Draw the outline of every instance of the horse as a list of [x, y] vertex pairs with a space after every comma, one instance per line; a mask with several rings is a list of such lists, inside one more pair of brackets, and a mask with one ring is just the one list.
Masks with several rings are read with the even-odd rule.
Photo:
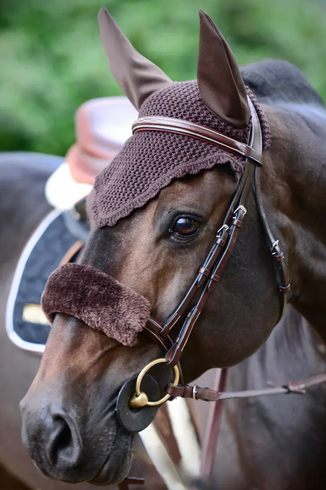
[[[161, 349], [144, 334], [139, 333], [135, 345], [127, 346], [89, 326], [83, 320], [59, 310], [55, 316], [49, 340], [37, 376], [22, 403], [24, 444], [40, 470], [47, 476], [69, 482], [87, 481], [97, 484], [115, 484], [127, 474], [131, 459], [132, 435], [118, 423], [115, 407], [117, 395], [122, 385], [149, 362], [162, 356]], [[80, 264], [108, 274], [117, 282], [96, 275], [112, 286], [125, 285], [132, 301], [147, 313], [150, 302], [153, 317], [165, 319], [175, 310], [189, 287], [199, 265], [205, 258], [238, 185], [235, 174], [241, 170], [233, 158], [233, 166], [218, 165], [176, 177], [147, 200], [132, 209], [110, 227], [96, 217], [98, 189], [90, 196], [88, 210], [93, 231]], [[265, 212], [288, 261], [292, 288], [288, 300], [304, 316], [323, 339], [323, 230], [320, 224], [320, 207], [323, 202], [323, 156], [325, 111], [321, 100], [298, 70], [285, 63], [266, 62], [243, 71], [245, 80], [252, 78], [252, 88], [258, 97], [271, 130], [273, 141], [271, 148], [265, 148], [262, 189]], [[190, 381], [212, 367], [231, 366], [253, 354], [266, 340], [279, 320], [280, 300], [274, 269], [256, 206], [254, 192], [248, 192], [246, 221], [219, 285], [214, 291], [189, 339], [181, 360], [184, 381]], [[249, 126], [250, 113], [241, 76], [232, 54], [222, 36], [209, 18], [201, 12], [201, 31], [198, 82], [206, 109], [240, 132]], [[157, 95], [170, 95], [170, 109], [179, 103], [170, 88], [175, 86], [162, 72], [142, 58], [138, 58], [106, 12], [102, 10], [101, 19], [110, 64], [129, 98], [140, 108]], [[230, 475], [223, 474], [213, 480], [226, 489]], [[166, 386], [167, 374], [161, 371], [154, 376]], [[185, 90], [180, 105], [190, 104]], [[120, 62], [118, 73], [114, 68], [117, 58]], [[275, 83], [270, 94], [268, 80]], [[287, 485], [294, 478], [289, 470]], [[232, 157], [228, 156], [222, 163], [230, 162]], [[84, 284], [85, 297], [89, 292]], [[187, 83], [181, 89], [189, 89]], [[167, 146], [165, 156], [170, 154]]]
[[[48, 177], [62, 160], [58, 157], [46, 155], [13, 153], [0, 155], [3, 185], [1, 191], [1, 216], [8, 216], [12, 225], [8, 227], [6, 221], [2, 220], [1, 238], [7, 246], [1, 248], [1, 263], [9, 266], [2, 277], [2, 311], [4, 311], [7, 293], [19, 254], [26, 240], [40, 220], [50, 209], [44, 198], [44, 185]], [[39, 358], [26, 352], [19, 350], [8, 341], [5, 331], [5, 323], [3, 317], [1, 328], [0, 380], [4, 401], [1, 405], [0, 425], [1, 429], [0, 446], [1, 452], [0, 463], [10, 470], [11, 475], [0, 470], [0, 479], [1, 487], [12, 490], [23, 490], [38, 488], [45, 490], [68, 489], [67, 485], [51, 480], [46, 480], [35, 471], [20, 441], [20, 417], [18, 407], [18, 402], [31, 382], [39, 366]], [[310, 369], [311, 374], [322, 369], [324, 347], [320, 340], [315, 339], [316, 355], [312, 351], [311, 342], [300, 334], [300, 327], [309, 328], [303, 318], [294, 309], [288, 308], [286, 314], [269, 341], [255, 354], [248, 360], [229, 370], [228, 376], [228, 389], [243, 389], [251, 387], [256, 383], [258, 388], [261, 384], [256, 374], [261, 373], [262, 383], [266, 379], [280, 380], [302, 377], [307, 374], [307, 362], [303, 365], [297, 359], [297, 351], [293, 346], [292, 330], [296, 331], [299, 337], [299, 356], [312, 362]], [[245, 473], [234, 474], [240, 466], [236, 463], [238, 450], [234, 442], [230, 443], [230, 437], [249, 435], [250, 420], [256, 416], [257, 410], [243, 402], [236, 401], [232, 407], [233, 419], [242, 416], [242, 431], [234, 424], [230, 426], [225, 418], [229, 418], [229, 401], [223, 418], [216, 459], [218, 476], [227, 469], [220, 458], [224, 448], [235, 451], [232, 461], [232, 471], [227, 471], [229, 479], [233, 474], [233, 480], [242, 482], [248, 479]], [[290, 423], [284, 416], [288, 413], [290, 420], [297, 420], [296, 406], [298, 401], [290, 398], [285, 401], [292, 405], [289, 409], [282, 399], [280, 406], [271, 399], [266, 400], [268, 413], [268, 417], [264, 417], [257, 433], [246, 441], [248, 457], [252, 460], [252, 446], [266, 426], [266, 422], [274, 416], [274, 426], [279, 428], [282, 435]], [[269, 465], [266, 474], [257, 475], [257, 471], [261, 470], [260, 464], [255, 464], [251, 476], [261, 483], [266, 475], [275, 474], [281, 467], [282, 459], [275, 461], [275, 449], [271, 447], [268, 463], [274, 463], [276, 468], [272, 471]], [[308, 405], [313, 412], [313, 421], [318, 400], [321, 408], [320, 395], [318, 391]], [[321, 448], [313, 453], [313, 461], [323, 456], [323, 434], [319, 431]], [[311, 444], [306, 441], [298, 445], [311, 456]], [[308, 410], [300, 410], [303, 419], [302, 426], [310, 420]], [[310, 484], [317, 467], [324, 468], [321, 460], [308, 475]], [[302, 477], [297, 470], [306, 467], [298, 462], [295, 474], [302, 483]], [[204, 428], [206, 416], [200, 406], [200, 421]], [[25, 214], [26, 220], [26, 229], [21, 231], [19, 227]], [[269, 349], [276, 333], [277, 337], [277, 348]], [[21, 178], [30, 184], [21, 189]], [[264, 369], [262, 372], [257, 356], [263, 360]], [[92, 488], [87, 485], [77, 485], [77, 488]], [[8, 433], [10, 427], [10, 445], [8, 445]], [[18, 242], [19, 231], [23, 232]], [[288, 342], [284, 343], [284, 332]], [[280, 480], [284, 480], [284, 475], [280, 474]], [[287, 454], [293, 454], [290, 447]], [[281, 366], [276, 363], [281, 359]], [[278, 407], [277, 415], [273, 412]], [[260, 404], [262, 399], [254, 402]], [[237, 488], [238, 482], [232, 488]]]
[[[2, 311], [5, 311], [5, 302], [16, 263], [21, 250], [28, 237], [40, 220], [50, 209], [44, 197], [44, 185], [49, 176], [63, 159], [46, 155], [10, 153], [0, 155], [2, 173], [1, 206], [1, 216], [7, 215], [11, 223], [10, 227], [2, 220], [1, 236], [5, 245], [1, 250], [2, 265], [8, 264], [8, 269], [3, 271], [2, 282]], [[1, 488], [20, 490], [39, 488], [43, 490], [67, 489], [67, 485], [51, 480], [45, 480], [33, 467], [20, 441], [20, 417], [18, 407], [18, 402], [31, 382], [39, 366], [40, 358], [18, 349], [9, 342], [5, 332], [5, 323], [3, 318], [1, 331], [0, 380], [4, 401], [1, 405], [0, 425], [1, 429], [0, 445], [1, 455], [0, 460], [2, 465], [9, 469], [12, 475], [0, 471]], [[267, 343], [248, 360], [229, 370], [228, 377], [228, 389], [244, 389], [259, 386], [267, 379], [272, 379], [281, 383], [286, 379], [297, 378], [322, 370], [324, 347], [313, 331], [309, 333], [309, 328], [303, 318], [294, 309], [288, 308], [285, 316]], [[249, 477], [257, 480], [256, 487], [268, 474], [276, 475], [282, 466], [282, 459], [275, 461], [276, 448], [271, 448], [269, 452], [265, 451], [268, 462], [268, 471], [258, 474], [262, 469], [259, 464], [252, 464], [253, 446], [261, 437], [261, 433], [266, 427], [266, 423], [274, 418], [274, 427], [278, 427], [282, 436], [293, 419], [303, 427], [311, 420], [315, 420], [315, 408], [318, 402], [321, 407], [321, 393], [317, 391], [305, 410], [299, 410], [304, 421], [299, 422], [295, 409], [297, 405], [297, 399], [278, 400], [277, 404], [271, 398], [263, 400], [269, 416], [263, 417], [260, 425], [256, 424], [253, 428], [258, 432], [250, 436], [251, 419], [259, 412], [253, 403], [235, 401], [231, 409], [230, 400], [226, 406], [222, 422], [216, 457], [216, 471], [220, 478], [225, 473], [235, 481], [240, 480], [232, 488], [237, 487], [249, 478], [243, 470], [237, 474], [236, 470], [241, 467], [237, 463], [238, 444], [243, 441], [229, 442], [231, 438], [246, 437], [247, 456], [254, 468]], [[299, 462], [295, 474], [299, 476], [295, 488], [300, 488], [298, 483], [304, 481], [298, 470], [307, 466], [307, 457], [312, 455], [313, 468], [308, 475], [310, 484], [318, 474], [317, 469], [323, 469], [322, 461], [316, 462], [318, 458], [322, 460], [324, 434], [319, 430], [321, 448], [311, 453], [312, 443], [298, 441], [295, 447], [301, 447], [305, 454], [304, 465]], [[234, 451], [231, 468], [225, 466], [226, 461], [222, 458], [224, 448]], [[311, 363], [307, 372], [308, 363], [297, 362], [298, 350], [292, 346], [296, 338], [292, 335], [293, 330], [298, 334], [299, 356]], [[197, 415], [204, 430], [207, 414], [199, 406]], [[242, 431], [234, 422], [230, 424], [227, 420], [232, 416], [235, 421], [241, 416]], [[148, 477], [148, 471], [145, 475], [149, 488], [157, 488]], [[25, 215], [26, 228], [19, 229]], [[77, 488], [85, 489], [92, 488], [87, 485], [77, 485]], [[300, 335], [301, 327], [307, 330], [305, 335]], [[22, 192], [22, 179], [31, 185], [25, 185]], [[254, 403], [260, 405], [263, 401], [255, 399]], [[313, 343], [305, 336], [313, 336]], [[306, 430], [302, 436], [310, 437]], [[317, 423], [320, 429], [323, 418]], [[10, 446], [7, 442], [10, 429]], [[283, 480], [285, 476], [281, 473], [279, 480]], [[307, 402], [306, 396], [300, 403]], [[288, 448], [288, 455], [294, 453]], [[288, 414], [290, 421], [284, 417]], [[303, 489], [308, 487], [307, 481]], [[310, 417], [309, 409], [313, 411]], [[271, 463], [275, 466], [272, 471]]]

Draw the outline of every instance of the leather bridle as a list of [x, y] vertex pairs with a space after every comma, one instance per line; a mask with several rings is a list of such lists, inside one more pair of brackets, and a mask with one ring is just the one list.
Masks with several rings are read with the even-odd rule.
[[[274, 238], [268, 224], [262, 203], [259, 180], [259, 170], [263, 163], [262, 150], [262, 131], [256, 110], [249, 96], [248, 101], [251, 111], [251, 128], [248, 146], [207, 127], [181, 120], [163, 117], [148, 117], [139, 119], [133, 126], [133, 133], [140, 131], [164, 131], [184, 135], [214, 144], [228, 151], [245, 157], [245, 169], [222, 225], [216, 234], [214, 242], [194, 281], [180, 304], [163, 324], [151, 316], [146, 327], [146, 332], [160, 345], [167, 351], [166, 358], [170, 367], [177, 365], [194, 326], [205, 306], [210, 295], [215, 288], [231, 256], [238, 238], [247, 211], [246, 202], [252, 183], [254, 182], [257, 206], [278, 276], [278, 287], [281, 294], [281, 318], [284, 312], [290, 287], [284, 256], [279, 245], [279, 241]], [[174, 343], [170, 335], [172, 329], [186, 313], [186, 318]], [[200, 296], [195, 305], [191, 307], [192, 301], [199, 292]]]
[[[170, 397], [180, 397], [215, 402], [210, 413], [204, 442], [201, 472], [202, 477], [209, 478], [212, 472], [222, 409], [221, 400], [282, 394], [303, 394], [307, 387], [326, 382], [326, 374], [322, 373], [303, 380], [292, 382], [282, 386], [275, 386], [258, 390], [223, 393], [226, 381], [227, 370], [223, 368], [215, 381], [214, 389], [178, 384], [180, 359], [194, 326], [221, 277], [234, 249], [247, 212], [246, 201], [253, 183], [255, 192], [257, 207], [278, 278], [278, 289], [280, 293], [280, 320], [284, 313], [287, 302], [287, 294], [290, 289], [287, 267], [278, 240], [274, 238], [267, 220], [262, 201], [260, 186], [260, 169], [263, 165], [263, 155], [262, 132], [258, 115], [250, 98], [248, 98], [251, 114], [251, 127], [248, 145], [241, 143], [210, 128], [186, 121], [165, 117], [147, 117], [138, 119], [133, 126], [133, 134], [142, 131], [163, 131], [195, 138], [220, 147], [225, 150], [245, 157], [245, 169], [222, 225], [217, 231], [214, 241], [206, 258], [188, 291], [174, 312], [162, 323], [151, 316], [145, 328], [146, 332], [166, 353], [164, 358], [153, 361], [143, 368], [136, 381], [136, 392], [129, 400], [129, 409], [158, 406], [163, 403]], [[165, 362], [176, 372], [174, 382], [167, 385], [165, 389], [167, 394], [158, 401], [151, 402], [141, 388], [142, 380], [149, 369], [160, 362]], [[173, 328], [184, 316], [185, 318], [175, 341], [172, 340], [171, 333]], [[125, 391], [123, 387], [118, 398], [117, 407], [121, 394]], [[200, 296], [193, 306], [196, 295]], [[126, 383], [134, 383], [133, 378]]]

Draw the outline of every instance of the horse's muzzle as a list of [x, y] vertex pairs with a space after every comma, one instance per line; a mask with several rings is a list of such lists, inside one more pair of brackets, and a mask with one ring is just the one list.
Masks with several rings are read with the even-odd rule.
[[53, 405], [44, 403], [41, 409], [33, 410], [28, 395], [20, 403], [23, 422], [22, 431], [22, 439], [25, 447], [39, 470], [46, 476], [70, 483], [78, 483], [87, 481], [97, 484], [113, 484], [124, 478], [128, 473], [131, 460], [131, 454], [132, 436], [120, 428], [112, 419], [112, 413], [98, 426], [95, 434], [89, 439], [81, 434], [76, 414], [72, 418], [67, 411]]

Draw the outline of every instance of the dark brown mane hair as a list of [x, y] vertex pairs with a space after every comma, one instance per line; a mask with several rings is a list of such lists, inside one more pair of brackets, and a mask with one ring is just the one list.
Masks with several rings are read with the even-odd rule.
[[313, 104], [325, 107], [323, 100], [308, 81], [303, 74], [297, 67], [290, 63], [282, 60], [267, 59], [260, 62], [244, 66], [240, 70], [244, 82], [253, 92], [259, 101], [269, 104], [281, 102], [308, 104]]

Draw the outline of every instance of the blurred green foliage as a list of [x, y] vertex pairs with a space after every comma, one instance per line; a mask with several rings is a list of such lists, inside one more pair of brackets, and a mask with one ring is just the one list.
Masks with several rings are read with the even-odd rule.
[[[30, 150], [63, 155], [74, 140], [74, 112], [79, 105], [90, 98], [119, 94], [119, 90], [109, 72], [99, 37], [97, 23], [97, 13], [103, 2], [92, 0], [0, 0], [0, 150]], [[122, 0], [106, 0], [106, 5], [131, 41], [140, 52], [158, 64], [172, 79], [183, 80], [195, 78], [198, 46], [198, 8], [202, 8], [210, 14], [219, 26], [230, 44], [240, 65], [269, 57], [287, 59], [299, 67], [322, 96], [326, 99], [326, 13], [325, 4], [314, 0]]]

